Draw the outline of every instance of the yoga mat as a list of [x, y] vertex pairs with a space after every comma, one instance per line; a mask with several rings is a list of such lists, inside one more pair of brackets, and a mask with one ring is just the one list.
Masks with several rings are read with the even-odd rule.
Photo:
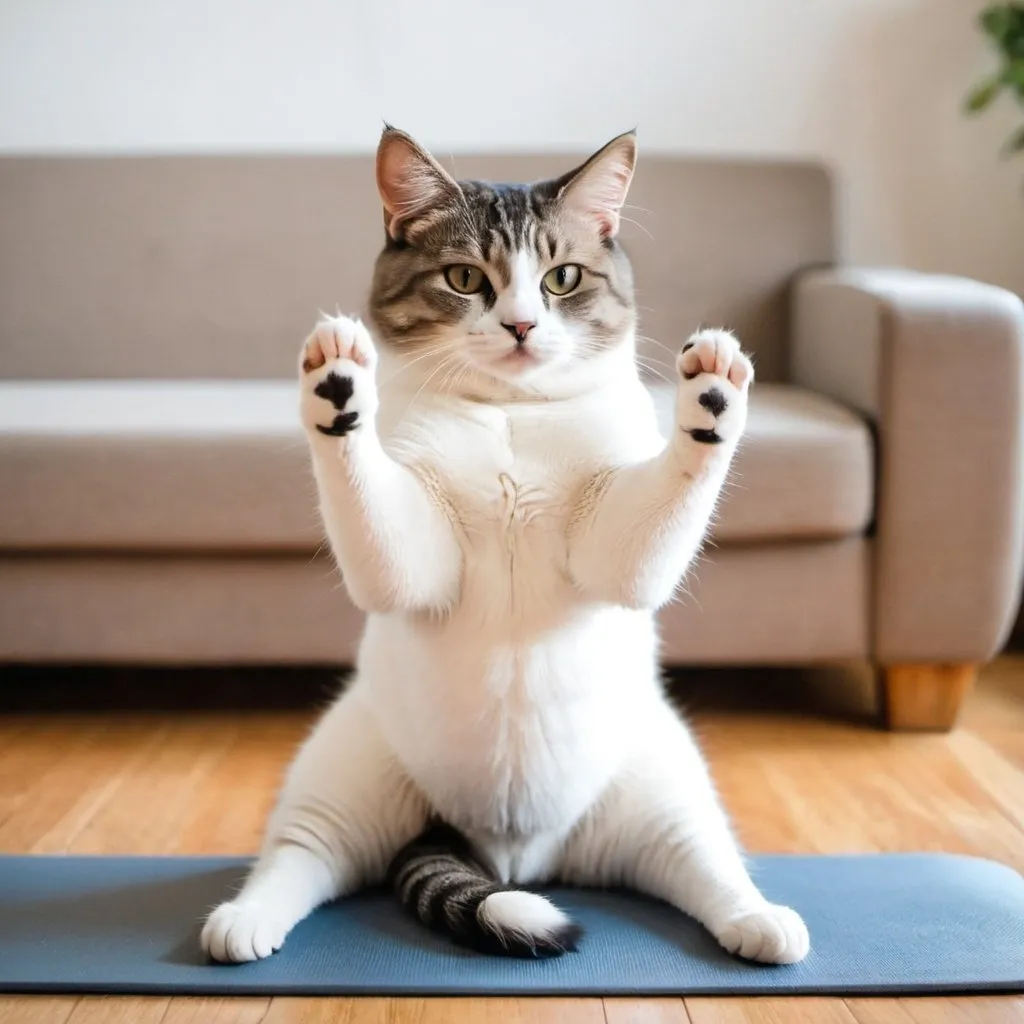
[[804, 963], [786, 966], [753, 965], [730, 957], [695, 923], [667, 905], [629, 893], [551, 889], [551, 895], [587, 929], [579, 952], [548, 961], [514, 961], [459, 950], [407, 918], [388, 893], [368, 892], [322, 908], [295, 929], [280, 952], [267, 960], [239, 966], [205, 963], [196, 942], [204, 913], [238, 888], [248, 861], [234, 858], [0, 857], [0, 992], [201, 994], [586, 995], [1007, 992], [1024, 990], [1024, 879], [1014, 870], [990, 861], [950, 855], [909, 854], [849, 856], [764, 856], [753, 859], [753, 874], [770, 899], [796, 907], [810, 926], [813, 951]]

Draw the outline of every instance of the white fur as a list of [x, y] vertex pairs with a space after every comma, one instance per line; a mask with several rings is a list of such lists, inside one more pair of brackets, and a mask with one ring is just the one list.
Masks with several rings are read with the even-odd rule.
[[487, 929], [500, 938], [528, 940], [533, 939], [550, 939], [571, 924], [570, 919], [542, 895], [520, 891], [505, 891], [492, 894], [485, 899], [478, 913], [479, 920]]
[[[381, 879], [391, 857], [436, 812], [481, 846], [506, 882], [528, 884], [557, 877], [584, 885], [628, 884], [667, 900], [704, 923], [728, 950], [768, 963], [798, 961], [808, 950], [807, 930], [793, 910], [770, 905], [751, 882], [692, 735], [663, 695], [658, 676], [655, 610], [669, 599], [698, 549], [745, 421], [751, 365], [727, 332], [701, 332], [681, 357], [676, 429], [667, 441], [658, 435], [651, 400], [633, 365], [632, 339], [586, 361], [541, 360], [520, 383], [482, 370], [469, 353], [458, 389], [443, 387], [431, 360], [377, 359], [370, 337], [360, 323], [342, 317], [321, 323], [304, 347], [303, 406], [326, 529], [352, 599], [369, 614], [354, 681], [319, 723], [291, 767], [258, 865], [237, 898], [212, 913], [202, 944], [217, 959], [242, 960], [268, 955], [296, 922], [322, 901]], [[493, 920], [532, 931], [564, 924], [564, 916], [539, 897], [510, 892], [486, 901]], [[312, 390], [329, 371], [353, 378], [360, 426], [343, 438], [322, 436], [315, 425], [331, 423], [335, 411]], [[697, 400], [713, 386], [729, 401], [717, 420]], [[715, 428], [723, 443], [700, 444], [687, 431]]]

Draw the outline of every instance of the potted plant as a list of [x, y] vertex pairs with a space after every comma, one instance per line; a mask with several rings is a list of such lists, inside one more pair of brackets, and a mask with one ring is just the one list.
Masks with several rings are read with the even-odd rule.
[[[990, 3], [980, 14], [978, 20], [981, 29], [994, 45], [999, 55], [999, 68], [975, 86], [967, 96], [966, 108], [969, 113], [975, 114], [988, 108], [1001, 92], [1008, 91], [1024, 107], [1024, 2]], [[1024, 151], [1024, 125], [1020, 125], [1009, 137], [1003, 147], [1003, 155], [1007, 156]], [[1010, 641], [1010, 648], [1024, 649], [1024, 604], [1022, 604]]]
[[[991, 3], [979, 14], [979, 23], [982, 30], [994, 45], [999, 55], [999, 68], [974, 87], [967, 97], [966, 106], [969, 113], [977, 113], [988, 108], [1001, 93], [1007, 91], [1024, 107], [1024, 2]], [[1002, 151], [1006, 156], [1024, 151], [1024, 125], [1020, 125], [1008, 138]]]

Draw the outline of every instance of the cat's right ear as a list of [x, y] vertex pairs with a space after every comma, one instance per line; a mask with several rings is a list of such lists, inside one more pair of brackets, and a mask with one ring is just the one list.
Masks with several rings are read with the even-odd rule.
[[457, 183], [426, 150], [421, 147], [406, 133], [387, 125], [384, 130], [377, 150], [376, 165], [377, 186], [383, 204], [385, 225], [388, 235], [393, 239], [412, 238], [430, 224], [431, 215], [444, 206], [461, 200], [461, 192]]
[[637, 154], [636, 132], [629, 131], [612, 140], [580, 166], [553, 183], [560, 203], [596, 223], [602, 237], [614, 237], [619, 230], [620, 215], [634, 172]]

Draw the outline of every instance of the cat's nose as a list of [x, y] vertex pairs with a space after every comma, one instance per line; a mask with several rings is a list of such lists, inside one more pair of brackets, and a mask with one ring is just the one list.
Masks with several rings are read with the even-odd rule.
[[530, 330], [537, 326], [535, 322], [522, 322], [506, 323], [502, 322], [501, 326], [513, 336], [520, 345], [524, 343]]

